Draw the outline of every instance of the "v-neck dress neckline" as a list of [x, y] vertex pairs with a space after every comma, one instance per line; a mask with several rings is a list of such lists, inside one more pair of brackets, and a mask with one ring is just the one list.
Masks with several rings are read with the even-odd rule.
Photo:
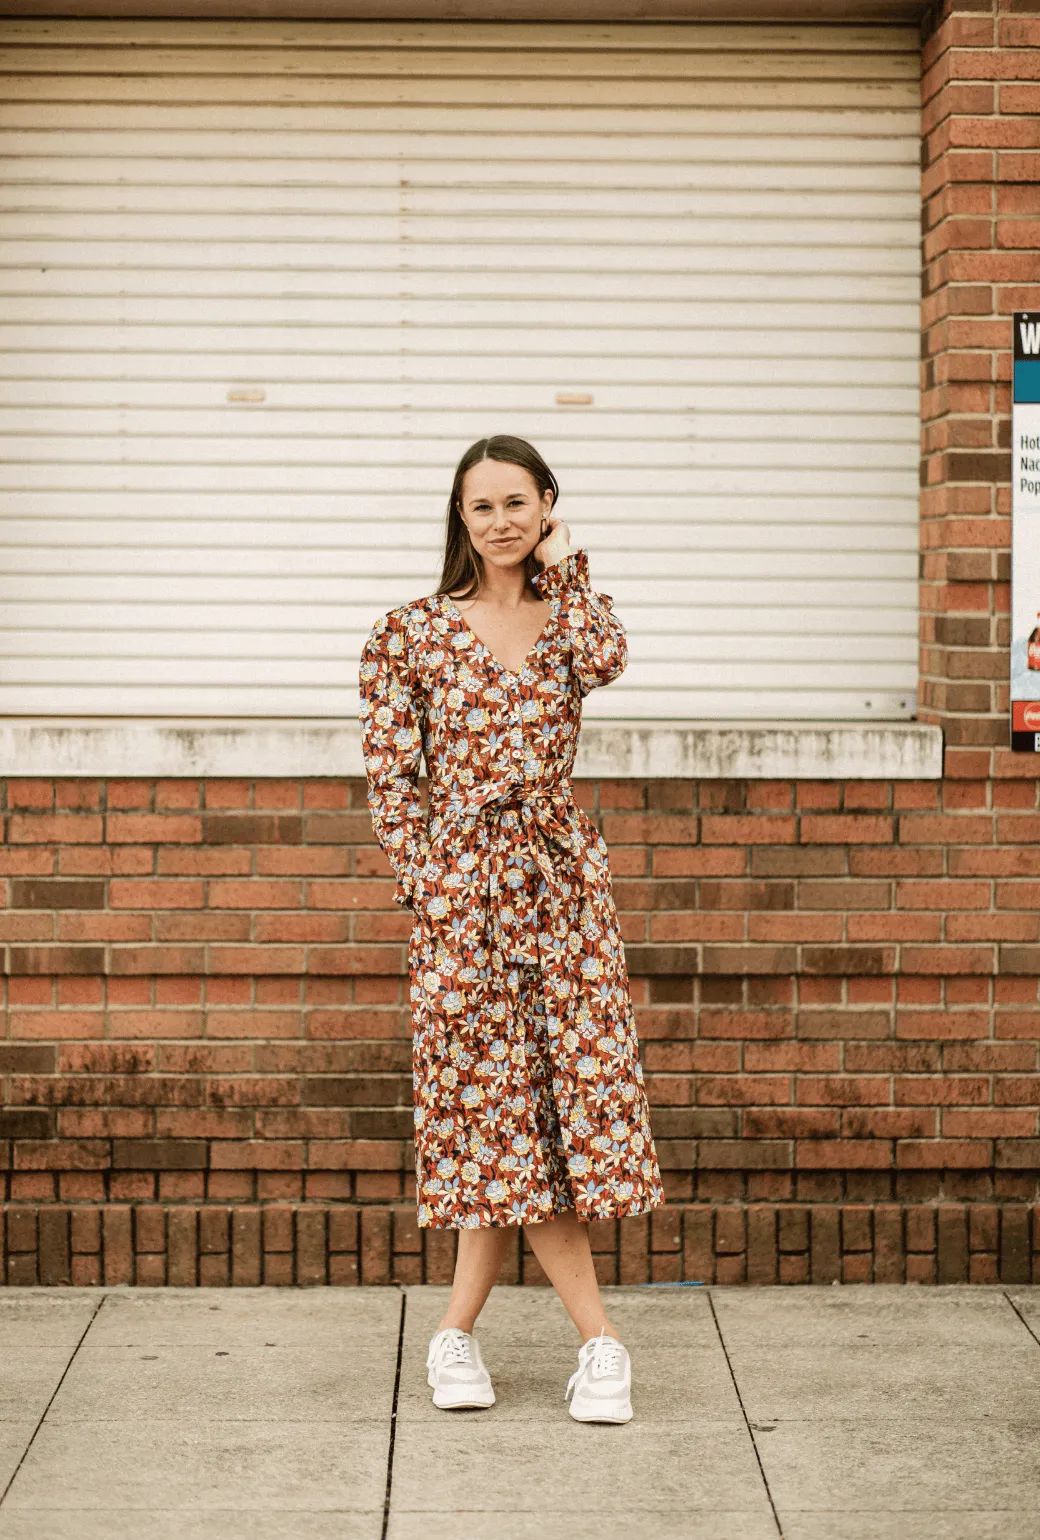
[[467, 623], [464, 615], [450, 594], [445, 592], [441, 596], [449, 612], [472, 639], [473, 650], [485, 661], [493, 665], [499, 673], [511, 679], [518, 678], [536, 656], [547, 639], [556, 617], [554, 608], [550, 608], [550, 614], [538, 636], [519, 666], [515, 669], [509, 669], [497, 658]]

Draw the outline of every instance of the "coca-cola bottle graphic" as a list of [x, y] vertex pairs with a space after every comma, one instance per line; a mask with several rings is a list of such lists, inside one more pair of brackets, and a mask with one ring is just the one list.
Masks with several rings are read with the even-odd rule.
[[1037, 624], [1028, 638], [1027, 649], [1027, 669], [1034, 671], [1040, 671], [1040, 612], [1037, 616]]

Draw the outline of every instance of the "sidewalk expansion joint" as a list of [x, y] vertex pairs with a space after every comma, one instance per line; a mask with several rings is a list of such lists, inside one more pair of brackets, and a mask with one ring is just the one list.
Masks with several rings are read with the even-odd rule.
[[0, 1495], [0, 1508], [3, 1505], [56, 1399], [81, 1347], [108, 1295], [102, 1294], [73, 1351], [57, 1383], [9, 1480]]
[[1007, 1292], [1006, 1290], [1002, 1290], [1003, 1296], [1011, 1308], [1022, 1323], [1032, 1339], [1040, 1346], [1040, 1338], [1021, 1311], [1016, 1303]]
[[382, 1527], [381, 1532], [381, 1540], [386, 1540], [389, 1525], [397, 1417], [402, 1369], [404, 1336], [407, 1294], [402, 1288], [401, 1298], [395, 1379], [390, 1420], [389, 1440], [387, 1462], [387, 1474]]
[[711, 1290], [709, 1288], [706, 1292], [714, 1324], [730, 1375], [759, 1469], [764, 1488], [770, 1505], [779, 1540], [783, 1540], [783, 1530], [773, 1498], [755, 1437], [755, 1431], [749, 1419], [717, 1315]]

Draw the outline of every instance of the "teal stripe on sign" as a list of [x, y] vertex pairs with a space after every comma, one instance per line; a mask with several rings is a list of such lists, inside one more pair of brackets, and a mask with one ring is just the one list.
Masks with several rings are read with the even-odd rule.
[[1026, 404], [1040, 403], [1040, 359], [1034, 360], [1015, 360], [1014, 372], [1013, 399], [1015, 403]]

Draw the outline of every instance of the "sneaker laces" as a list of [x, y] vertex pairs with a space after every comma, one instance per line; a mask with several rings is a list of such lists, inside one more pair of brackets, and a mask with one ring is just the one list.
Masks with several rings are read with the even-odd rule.
[[622, 1361], [622, 1345], [615, 1339], [606, 1335], [604, 1326], [596, 1338], [590, 1340], [579, 1349], [579, 1368], [570, 1376], [564, 1396], [565, 1403], [574, 1385], [589, 1366], [592, 1378], [597, 1379], [619, 1375]]
[[439, 1367], [462, 1363], [473, 1364], [469, 1338], [460, 1328], [448, 1328], [445, 1332], [436, 1348], [430, 1355], [431, 1366], [435, 1359]]

